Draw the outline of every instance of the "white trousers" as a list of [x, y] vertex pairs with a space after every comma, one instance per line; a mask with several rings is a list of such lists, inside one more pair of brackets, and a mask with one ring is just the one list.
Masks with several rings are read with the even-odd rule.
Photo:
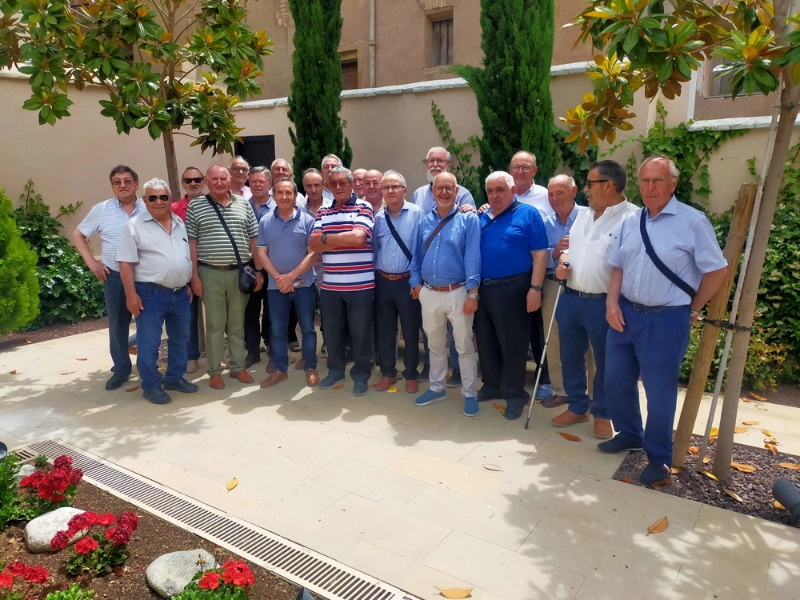
[[419, 297], [422, 309], [423, 328], [428, 338], [430, 357], [430, 380], [429, 389], [437, 392], [445, 390], [448, 352], [447, 343], [447, 320], [451, 323], [456, 347], [459, 357], [459, 363], [462, 381], [462, 392], [465, 397], [476, 398], [477, 361], [473, 343], [473, 315], [464, 314], [463, 305], [467, 298], [466, 286], [451, 291], [441, 292], [433, 291], [423, 285]]

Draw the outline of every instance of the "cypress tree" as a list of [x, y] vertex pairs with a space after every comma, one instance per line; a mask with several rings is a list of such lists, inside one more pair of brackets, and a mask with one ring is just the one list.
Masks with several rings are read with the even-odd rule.
[[349, 167], [352, 157], [352, 151], [348, 139], [344, 136], [340, 118], [342, 81], [341, 74], [341, 61], [338, 49], [342, 31], [341, 0], [288, 0], [296, 28], [294, 36], [293, 71], [288, 115], [296, 130], [288, 129], [294, 148], [293, 164], [295, 176], [298, 186], [302, 186], [302, 172], [309, 167], [319, 168], [321, 160], [326, 154], [333, 153], [341, 158], [345, 166]]
[[455, 66], [453, 70], [466, 80], [475, 93], [483, 132], [479, 146], [482, 164], [480, 169], [481, 181], [493, 170], [507, 170], [514, 152], [528, 150], [536, 156], [538, 169], [536, 179], [541, 184], [545, 183], [554, 173], [559, 164], [558, 150], [553, 137], [554, 121], [550, 91], [550, 70], [552, 59], [554, 36], [554, 0], [481, 0], [482, 49], [484, 54], [483, 68], [461, 65]]
[[39, 284], [36, 273], [37, 256], [28, 243], [23, 240], [15, 219], [12, 215], [12, 203], [7, 197], [4, 189], [0, 188], [0, 335], [21, 328], [34, 320], [39, 312]]

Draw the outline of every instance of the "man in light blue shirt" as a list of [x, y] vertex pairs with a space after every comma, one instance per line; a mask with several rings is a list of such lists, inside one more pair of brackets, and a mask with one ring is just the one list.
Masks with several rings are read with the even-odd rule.
[[461, 369], [462, 391], [465, 399], [464, 412], [466, 416], [478, 415], [476, 383], [477, 365], [473, 343], [472, 328], [474, 314], [477, 309], [481, 262], [480, 255], [480, 222], [475, 213], [459, 211], [456, 206], [457, 180], [451, 173], [444, 172], [437, 174], [433, 184], [437, 208], [423, 218], [420, 227], [419, 243], [412, 262], [411, 271], [412, 295], [420, 300], [422, 308], [423, 327], [429, 339], [430, 357], [430, 389], [415, 400], [416, 405], [423, 406], [445, 397], [445, 377], [447, 368], [446, 349], [447, 322], [451, 323]]

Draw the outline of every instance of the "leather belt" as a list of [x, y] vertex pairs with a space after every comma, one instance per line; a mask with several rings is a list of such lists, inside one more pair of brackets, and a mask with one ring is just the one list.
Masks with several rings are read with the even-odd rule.
[[458, 283], [444, 286], [434, 286], [430, 285], [426, 282], [424, 282], [425, 287], [426, 287], [432, 291], [441, 292], [446, 292], [461, 288], [465, 285], [465, 282]]
[[238, 265], [212, 265], [204, 262], [198, 261], [198, 265], [211, 269], [215, 270], [226, 271], [230, 271], [238, 269]]
[[386, 279], [392, 281], [396, 281], [410, 277], [410, 270], [403, 273], [394, 274], [385, 272], [380, 270], [376, 270], [376, 272]]
[[143, 287], [157, 289], [155, 290], [173, 294], [186, 291], [186, 285], [181, 286], [173, 288], [150, 282], [136, 282], [135, 285]]
[[481, 280], [481, 284], [489, 286], [491, 285], [504, 284], [511, 283], [526, 278], [530, 278], [530, 272], [519, 274], [503, 278], [485, 278]]
[[625, 297], [620, 298], [630, 305], [632, 309], [642, 313], [655, 314], [660, 314], [664, 312], [679, 310], [690, 310], [690, 305], [668, 306], [664, 305], [650, 306], [632, 302]]
[[580, 298], [587, 299], [607, 299], [607, 293], [588, 293], [579, 291], [569, 287], [565, 287], [565, 292], [576, 295]]
[[556, 279], [555, 274], [546, 274], [545, 277], [550, 280], [558, 282], [560, 280]]

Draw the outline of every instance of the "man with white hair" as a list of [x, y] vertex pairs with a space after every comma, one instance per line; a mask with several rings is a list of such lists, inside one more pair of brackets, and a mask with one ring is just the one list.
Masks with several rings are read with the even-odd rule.
[[328, 154], [322, 159], [321, 166], [321, 172], [323, 179], [323, 199], [329, 202], [333, 202], [334, 198], [334, 194], [329, 185], [329, 173], [335, 168], [344, 166], [341, 160], [336, 154]]
[[249, 163], [241, 156], [236, 156], [229, 165], [228, 170], [230, 174], [230, 180], [231, 192], [249, 200], [252, 196], [251, 190], [247, 184], [250, 168]]
[[353, 190], [356, 194], [359, 200], [365, 200], [364, 183], [364, 179], [367, 173], [367, 169], [361, 168], [352, 170], [353, 178]]
[[[672, 432], [677, 399], [678, 371], [688, 344], [690, 323], [699, 319], [703, 308], [725, 278], [728, 266], [720, 248], [713, 228], [703, 213], [677, 201], [675, 194], [679, 172], [673, 161], [663, 156], [652, 156], [644, 160], [639, 170], [639, 186], [644, 206], [627, 215], [622, 223], [619, 236], [608, 248], [608, 261], [612, 267], [606, 305], [606, 317], [611, 329], [607, 332], [605, 390], [614, 426], [619, 433], [612, 439], [598, 444], [599, 451], [610, 453], [644, 449], [649, 463], [639, 477], [641, 484], [650, 485], [669, 480], [673, 449]], [[638, 385], [640, 375], [647, 398], [647, 428], [642, 427]]]
[[547, 262], [547, 237], [541, 216], [535, 209], [518, 201], [515, 197], [514, 179], [508, 172], [496, 171], [488, 176], [485, 185], [491, 211], [481, 214], [481, 273], [480, 298], [476, 320], [476, 333], [483, 385], [478, 394], [478, 402], [501, 398], [506, 400], [505, 419], [512, 420], [519, 418], [530, 397], [525, 390], [527, 349], [530, 314], [539, 309], [542, 301], [542, 288]]
[[[128, 309], [137, 319], [137, 365], [144, 397], [154, 404], [166, 404], [172, 400], [164, 389], [187, 393], [198, 392], [198, 386], [183, 379], [187, 364], [187, 346], [189, 339], [191, 290], [188, 286], [192, 273], [192, 267], [186, 229], [182, 220], [170, 210], [172, 196], [165, 181], [158, 179], [152, 179], [144, 184], [144, 197], [148, 212], [133, 217], [122, 230], [117, 256]], [[157, 359], [164, 325], [168, 336], [168, 364], [163, 380], [157, 369]]]

